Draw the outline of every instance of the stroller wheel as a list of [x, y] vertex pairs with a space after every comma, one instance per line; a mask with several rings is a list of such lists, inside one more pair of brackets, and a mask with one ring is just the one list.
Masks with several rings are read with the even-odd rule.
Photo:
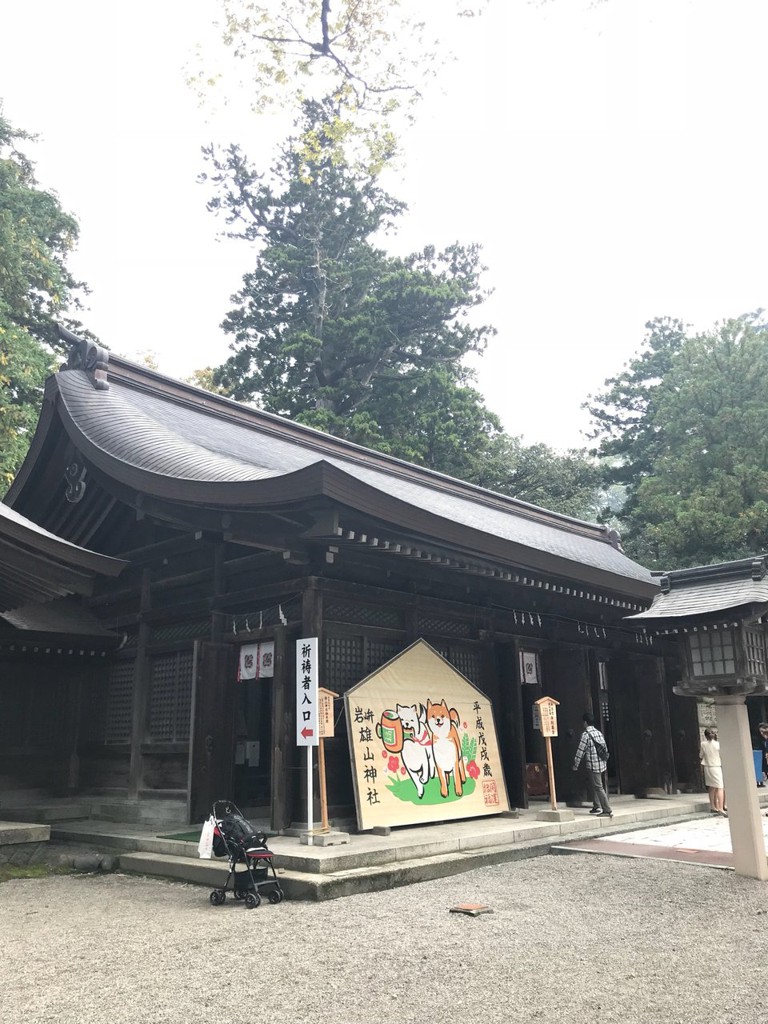
[[214, 906], [222, 905], [225, 901], [225, 892], [222, 890], [213, 890], [210, 894], [210, 903]]
[[270, 892], [268, 896], [269, 902], [273, 904], [277, 904], [281, 902], [284, 896], [282, 889], [278, 888]]
[[258, 893], [248, 892], [245, 897], [245, 904], [247, 909], [252, 909], [259, 906], [261, 902], [261, 898]]

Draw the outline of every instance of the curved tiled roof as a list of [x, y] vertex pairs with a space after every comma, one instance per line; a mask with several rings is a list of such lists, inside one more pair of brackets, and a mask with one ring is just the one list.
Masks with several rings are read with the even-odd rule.
[[655, 621], [702, 617], [721, 612], [733, 613], [737, 609], [751, 610], [768, 606], [768, 556], [763, 556], [669, 572], [661, 581], [662, 592], [656, 596], [650, 608], [627, 618], [631, 620], [643, 620], [641, 624], [656, 625]]
[[552, 571], [649, 598], [658, 590], [650, 572], [624, 555], [605, 527], [584, 523], [356, 446], [305, 427], [161, 377], [118, 359], [110, 363], [109, 390], [95, 389], [86, 371], [76, 369], [60, 371], [51, 381], [60, 399], [60, 413], [74, 443], [100, 470], [143, 492], [209, 506], [248, 509], [323, 494], [347, 507], [439, 541], [522, 566], [541, 566], [542, 555], [552, 560]]
[[30, 602], [47, 601], [54, 598], [75, 593], [86, 594], [91, 592], [96, 575], [117, 576], [125, 566], [124, 562], [77, 546], [45, 530], [6, 505], [0, 503], [0, 612], [17, 608]]

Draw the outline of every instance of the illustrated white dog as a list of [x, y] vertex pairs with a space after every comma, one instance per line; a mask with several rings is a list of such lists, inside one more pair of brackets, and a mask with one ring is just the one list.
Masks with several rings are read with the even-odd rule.
[[406, 771], [416, 787], [419, 799], [423, 797], [425, 784], [436, 774], [432, 751], [432, 738], [427, 727], [424, 705], [407, 706], [396, 704], [396, 712], [402, 724], [404, 737], [401, 755]]

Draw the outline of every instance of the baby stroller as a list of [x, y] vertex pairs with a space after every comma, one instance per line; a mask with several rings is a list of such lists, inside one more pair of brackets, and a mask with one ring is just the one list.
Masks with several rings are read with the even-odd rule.
[[229, 857], [229, 873], [223, 887], [215, 889], [210, 893], [210, 903], [215, 906], [223, 904], [230, 886], [235, 900], [244, 901], [246, 908], [251, 909], [261, 904], [260, 888], [268, 889], [267, 895], [270, 902], [276, 904], [282, 900], [284, 895], [275, 871], [272, 852], [267, 848], [265, 835], [255, 831], [233, 802], [220, 800], [213, 803], [212, 816], [214, 823], [213, 852], [216, 857]]

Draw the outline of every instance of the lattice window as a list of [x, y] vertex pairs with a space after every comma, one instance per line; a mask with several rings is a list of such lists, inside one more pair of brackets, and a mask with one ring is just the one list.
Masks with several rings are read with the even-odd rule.
[[452, 619], [436, 617], [419, 616], [419, 631], [421, 634], [462, 637], [469, 637], [471, 634], [471, 627], [470, 623], [456, 619]]
[[336, 692], [343, 693], [362, 679], [366, 674], [364, 662], [364, 649], [362, 637], [351, 637], [347, 638], [327, 636], [325, 640], [325, 685]]
[[478, 652], [470, 649], [458, 647], [449, 647], [449, 651], [447, 656], [447, 660], [470, 681], [476, 684], [479, 682], [480, 674], [480, 660]]
[[326, 619], [346, 623], [368, 625], [389, 628], [402, 628], [402, 613], [396, 609], [381, 605], [370, 605], [327, 600], [324, 606], [324, 614]]
[[148, 735], [150, 740], [156, 742], [183, 742], [189, 739], [192, 686], [193, 658], [191, 650], [154, 657], [151, 663], [151, 690]]
[[766, 659], [765, 650], [765, 638], [762, 630], [751, 628], [745, 628], [744, 632], [747, 666], [747, 674], [751, 676], [762, 676], [765, 672]]
[[157, 628], [153, 631], [152, 640], [153, 644], [170, 644], [189, 639], [194, 639], [202, 637], [208, 637], [210, 633], [210, 620], [206, 619], [197, 622], [178, 624], [169, 627]]
[[110, 668], [108, 678], [104, 741], [109, 744], [130, 742], [132, 731], [132, 715], [134, 684], [134, 662], [128, 661], [114, 664]]
[[733, 674], [735, 670], [735, 655], [733, 633], [730, 629], [689, 634], [693, 676], [707, 676]]
[[366, 656], [365, 675], [368, 675], [385, 664], [399, 653], [402, 648], [401, 644], [395, 641], [388, 641], [368, 640], [366, 647]]

